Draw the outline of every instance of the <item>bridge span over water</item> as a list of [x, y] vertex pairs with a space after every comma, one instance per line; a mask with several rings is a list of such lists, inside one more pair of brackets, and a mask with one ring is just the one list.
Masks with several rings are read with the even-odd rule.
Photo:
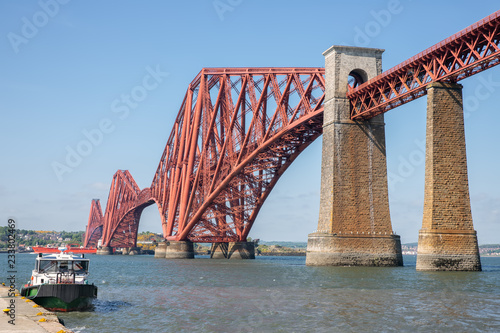
[[140, 216], [145, 207], [156, 204], [159, 210], [165, 242], [158, 246], [155, 256], [170, 258], [193, 258], [193, 242], [212, 242], [214, 257], [253, 258], [253, 243], [245, 242], [259, 210], [280, 177], [303, 150], [322, 134], [323, 145], [320, 213], [317, 230], [309, 235], [306, 264], [311, 265], [348, 265], [393, 266], [402, 265], [400, 238], [392, 231], [388, 200], [384, 113], [427, 94], [427, 122], [424, 215], [419, 237], [417, 270], [481, 270], [476, 233], [473, 227], [470, 205], [465, 147], [462, 87], [458, 81], [497, 65], [500, 60], [500, 10], [387, 71], [382, 72], [382, 54], [384, 50], [334, 45], [325, 52], [325, 68], [203, 68], [189, 85], [150, 187], [141, 190], [127, 170], [118, 170], [113, 177], [104, 215], [98, 199], [92, 200], [84, 246], [95, 246], [102, 239], [101, 253], [109, 253], [113, 247], [135, 247]]

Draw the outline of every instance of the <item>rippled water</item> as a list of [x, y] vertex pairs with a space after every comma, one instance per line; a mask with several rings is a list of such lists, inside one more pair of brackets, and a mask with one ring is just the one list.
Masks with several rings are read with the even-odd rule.
[[[255, 260], [232, 261], [202, 258], [191, 260], [172, 260], [156, 259], [152, 256], [103, 256], [91, 255], [91, 280], [100, 288], [94, 311], [59, 314], [68, 327], [80, 333], [104, 332], [345, 332], [500, 332], [500, 258], [482, 258], [483, 272], [416, 272], [414, 256], [405, 256], [405, 267], [393, 268], [323, 267], [305, 267], [305, 257], [259, 257]], [[34, 255], [18, 254], [18, 279], [28, 280], [34, 261]], [[4, 281], [6, 256], [1, 254], [0, 259]]]

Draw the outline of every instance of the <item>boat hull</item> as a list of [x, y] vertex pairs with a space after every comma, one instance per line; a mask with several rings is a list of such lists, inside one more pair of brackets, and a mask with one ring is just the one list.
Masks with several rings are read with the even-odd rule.
[[92, 284], [43, 284], [36, 286], [26, 286], [21, 289], [21, 295], [32, 300], [39, 305], [51, 311], [61, 311], [65, 312], [72, 311], [81, 311], [90, 309], [92, 306], [92, 302], [97, 296], [97, 287]]

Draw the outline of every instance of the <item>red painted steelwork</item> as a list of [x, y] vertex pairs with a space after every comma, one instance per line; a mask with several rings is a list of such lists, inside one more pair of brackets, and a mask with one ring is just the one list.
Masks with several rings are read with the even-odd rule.
[[141, 213], [144, 208], [154, 203], [154, 201], [151, 197], [151, 190], [147, 188], [141, 191], [132, 177], [127, 170], [119, 170], [114, 175], [109, 194], [104, 217], [104, 225], [102, 237], [102, 246], [119, 247], [136, 247], [138, 225]]
[[[103, 246], [131, 247], [136, 245], [138, 223], [142, 210], [156, 201], [160, 212], [164, 237], [170, 240], [190, 240], [196, 242], [224, 242], [245, 240], [264, 201], [282, 174], [301, 152], [322, 133], [323, 109], [325, 82], [323, 68], [205, 68], [197, 75], [188, 88], [150, 188], [141, 191], [127, 171], [118, 171], [114, 176], [103, 221]], [[350, 89], [347, 96], [351, 101], [353, 119], [368, 119], [426, 94], [426, 85], [436, 81], [457, 81], [497, 65], [500, 61], [500, 15], [499, 11], [367, 82]], [[94, 200], [86, 236], [92, 240], [96, 228], [93, 221]]]
[[281, 175], [299, 154], [322, 133], [324, 89], [324, 68], [208, 68], [202, 70], [191, 83], [188, 89], [151, 186], [152, 194], [158, 204], [162, 218], [164, 236], [171, 240], [189, 240], [197, 242], [221, 242], [245, 240], [261, 206]]
[[99, 199], [93, 199], [91, 205], [88, 223], [86, 230], [84, 242], [84, 248], [91, 247], [97, 247], [98, 241], [101, 237], [104, 223], [104, 220], [100, 203]]
[[350, 89], [347, 95], [351, 102], [351, 119], [368, 119], [420, 97], [426, 94], [426, 86], [432, 82], [441, 81], [450, 81], [455, 82], [463, 79], [497, 65], [500, 63], [500, 10], [433, 46], [393, 68], [381, 74], [356, 88]]

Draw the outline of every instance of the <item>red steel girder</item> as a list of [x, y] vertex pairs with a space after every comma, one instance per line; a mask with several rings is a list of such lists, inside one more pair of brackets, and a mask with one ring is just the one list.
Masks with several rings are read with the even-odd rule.
[[151, 186], [152, 195], [159, 206], [165, 238], [172, 240], [189, 240], [197, 242], [220, 242], [245, 240], [261, 206], [281, 175], [299, 154], [322, 133], [323, 105], [325, 85], [323, 68], [205, 68], [196, 77], [189, 86]]
[[[264, 201], [282, 174], [301, 152], [322, 133], [323, 107], [325, 85], [324, 68], [205, 68], [197, 75], [188, 88], [150, 188], [141, 191], [128, 171], [119, 171], [114, 175], [104, 217], [98, 201], [93, 200], [85, 240], [86, 245], [94, 243], [100, 224], [104, 246], [123, 247], [135, 246], [140, 215], [145, 207], [156, 202], [160, 212], [164, 237], [171, 240], [189, 240], [197, 242], [224, 242], [245, 240]], [[350, 89], [347, 96], [351, 101], [352, 119], [368, 119], [426, 94], [426, 85], [438, 81], [458, 81], [499, 64], [500, 54], [500, 12], [497, 12], [367, 82]]]
[[121, 247], [136, 247], [138, 225], [141, 213], [144, 208], [154, 203], [153, 199], [151, 199], [151, 190], [147, 188], [141, 191], [135, 181], [127, 170], [119, 170], [114, 174], [108, 197], [104, 219], [104, 223], [102, 241], [102, 246]]
[[427, 94], [426, 88], [431, 82], [446, 81], [456, 82], [463, 79], [500, 64], [500, 10], [483, 19], [398, 65], [355, 88], [350, 89], [347, 95], [351, 103], [351, 119], [368, 119], [397, 107]]
[[104, 221], [102, 210], [99, 199], [93, 199], [91, 205], [88, 223], [86, 229], [86, 233], [85, 231], [83, 246], [86, 247], [97, 247], [98, 240], [101, 238], [103, 229]]

